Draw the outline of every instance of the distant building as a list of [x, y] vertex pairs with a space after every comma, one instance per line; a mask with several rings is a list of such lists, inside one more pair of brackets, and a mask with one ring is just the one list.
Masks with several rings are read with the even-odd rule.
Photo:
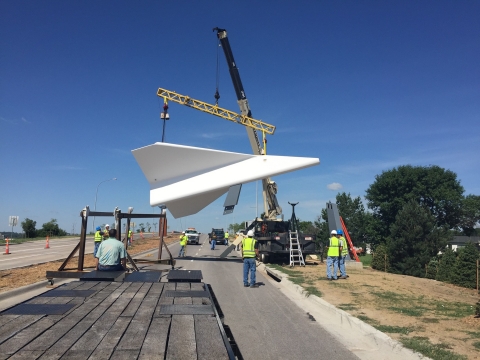
[[476, 246], [479, 251], [480, 249], [480, 236], [469, 237], [467, 236], [454, 236], [452, 240], [448, 243], [448, 247], [455, 251], [463, 247], [469, 242], [473, 242]]

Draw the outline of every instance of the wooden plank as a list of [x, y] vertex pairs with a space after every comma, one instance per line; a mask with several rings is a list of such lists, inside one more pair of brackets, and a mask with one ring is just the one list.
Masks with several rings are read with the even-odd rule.
[[[60, 321], [59, 321], [53, 326], [31, 342], [23, 350], [32, 351], [41, 350], [45, 351], [63, 336], [89, 313], [93, 310], [109, 295], [102, 291], [90, 298], [67, 315]], [[96, 285], [95, 283], [86, 283], [85, 286], [90, 288]], [[116, 290], [117, 284], [113, 284], [112, 288]]]
[[196, 339], [198, 360], [223, 359], [229, 359], [228, 355], [221, 333], [218, 323], [217, 318], [213, 316], [203, 315], [194, 315], [195, 327], [195, 335]]
[[4, 325], [9, 323], [10, 321], [14, 320], [20, 316], [22, 315], [0, 315], [0, 328]]
[[19, 351], [9, 358], [9, 360], [34, 360], [36, 359], [43, 354], [43, 351]]
[[190, 283], [191, 290], [194, 291], [204, 291], [205, 289], [205, 287], [203, 283]]
[[88, 359], [91, 360], [100, 360], [109, 359], [114, 350], [114, 349], [125, 330], [128, 326], [131, 320], [131, 317], [118, 317], [114, 325], [113, 325], [92, 354]]
[[135, 350], [119, 350], [117, 348], [112, 356], [112, 359], [117, 360], [128, 360], [137, 359], [138, 356], [140, 351], [139, 349]]
[[158, 303], [157, 308], [155, 313], [158, 314], [159, 312], [159, 306], [162, 305], [169, 305], [173, 304], [173, 302], [174, 298], [164, 296], [164, 292], [170, 290], [175, 290], [176, 286], [175, 283], [165, 283], [164, 285], [162, 294]]
[[5, 359], [14, 354], [44, 331], [54, 325], [55, 321], [48, 316], [43, 317], [43, 318], [27, 327], [0, 345], [0, 359]]
[[196, 360], [197, 356], [194, 325], [194, 319], [193, 315], [174, 315], [172, 318], [169, 339], [166, 357], [167, 360], [176, 360], [178, 359], [187, 360], [191, 359]]
[[96, 306], [83, 318], [76, 324], [45, 352], [42, 358], [49, 359], [59, 359], [72, 345], [88, 331], [91, 327], [107, 310], [116, 299], [120, 296], [124, 289], [128, 287], [128, 284], [111, 283], [108, 287], [96, 294], [97, 298], [103, 298], [103, 301]]
[[181, 282], [183, 283], [176, 283], [176, 290], [190, 290], [190, 283], [186, 282]]
[[117, 347], [118, 350], [140, 350], [148, 329], [157, 303], [159, 299], [158, 297], [148, 296], [143, 299], [143, 300], [134, 317], [130, 323], [129, 326]]
[[[128, 292], [128, 287], [95, 323], [63, 356], [67, 359], [87, 359], [115, 323], [117, 319], [129, 303], [135, 294], [135, 292]], [[127, 287], [130, 284], [126, 283]]]
[[160, 297], [160, 293], [161, 295], [163, 290], [164, 284], [162, 283], [153, 283], [147, 295], [148, 296], [153, 296]]
[[186, 305], [191, 305], [192, 303], [192, 298], [190, 297], [175, 297], [174, 299], [174, 303], [175, 305], [179, 304]]
[[143, 343], [140, 354], [138, 359], [145, 360], [151, 360], [164, 359], [167, 346], [168, 331], [170, 326], [171, 320], [171, 316], [163, 316], [159, 317], [153, 318]]
[[134, 297], [123, 313], [122, 312], [121, 316], [132, 317], [134, 316], [138, 308], [151, 287], [151, 283], [143, 283], [141, 287], [135, 295]]
[[7, 324], [0, 329], [0, 344], [4, 342], [8, 339], [27, 327], [44, 317], [46, 315], [24, 315], [20, 316], [12, 322]]

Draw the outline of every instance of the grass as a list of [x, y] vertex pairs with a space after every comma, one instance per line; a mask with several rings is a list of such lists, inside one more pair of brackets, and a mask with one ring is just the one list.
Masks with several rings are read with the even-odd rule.
[[[373, 291], [371, 294], [375, 296], [378, 300], [379, 305], [384, 305], [386, 309], [409, 316], [416, 317], [423, 317], [426, 313], [431, 314], [437, 317], [456, 318], [461, 318], [474, 314], [474, 308], [471, 304], [456, 302], [450, 302], [438, 300], [427, 299], [422, 296], [414, 296], [392, 292], [390, 291], [383, 292]], [[428, 320], [424, 322], [429, 322]]]
[[360, 257], [359, 259], [360, 259], [363, 265], [363, 267], [370, 267], [371, 265], [372, 259], [372, 255], [370, 254], [365, 254], [365, 255]]
[[480, 341], [476, 341], [478, 342], [474, 342], [473, 345], [476, 349], [480, 350]]
[[345, 311], [353, 310], [357, 310], [358, 308], [359, 307], [355, 304], [348, 303], [346, 304], [341, 304], [337, 306], [339, 308]]
[[466, 356], [459, 355], [453, 352], [448, 350], [449, 346], [444, 344], [432, 344], [427, 337], [414, 337], [410, 338], [402, 337], [400, 340], [404, 346], [434, 360], [467, 360]]
[[305, 292], [305, 294], [307, 297], [311, 295], [314, 295], [320, 297], [322, 296], [322, 292], [315, 287], [313, 286], [309, 286], [304, 288]]
[[413, 328], [396, 326], [384, 325], [374, 325], [375, 328], [380, 331], [386, 333], [397, 333], [405, 335], [407, 335], [414, 330]]

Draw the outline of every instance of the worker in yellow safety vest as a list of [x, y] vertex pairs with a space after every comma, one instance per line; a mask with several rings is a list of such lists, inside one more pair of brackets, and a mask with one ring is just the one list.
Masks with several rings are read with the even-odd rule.
[[186, 255], [186, 248], [188, 240], [188, 238], [185, 234], [185, 231], [183, 231], [181, 236], [180, 237], [180, 248], [179, 257], [185, 257]]
[[103, 239], [103, 237], [104, 233], [101, 231], [101, 227], [98, 226], [94, 235], [94, 250], [93, 254], [95, 258], [99, 246]]
[[342, 250], [339, 259], [340, 276], [343, 280], [344, 279], [348, 278], [348, 275], [346, 273], [346, 267], [345, 263], [348, 253], [348, 248], [346, 240], [343, 235], [343, 230], [339, 229], [338, 228], [337, 233], [339, 239], [342, 243]]
[[229, 235], [228, 231], [226, 232], [225, 232], [224, 236], [225, 242], [225, 246], [229, 245], [228, 244]]
[[103, 239], [105, 240], [109, 238], [109, 233], [110, 227], [108, 223], [107, 225], [106, 223], [105, 228], [103, 235]]
[[132, 235], [133, 233], [131, 229], [129, 229], [127, 239], [129, 247], [130, 245], [131, 247]]
[[[332, 236], [329, 240], [327, 256], [327, 279], [332, 281], [332, 275], [334, 280], [337, 280], [338, 265], [339, 261], [339, 257], [342, 251], [342, 244], [339, 238], [336, 230], [332, 230], [331, 233]], [[331, 268], [333, 264], [333, 275]]]
[[[244, 264], [243, 265], [243, 279], [244, 287], [257, 288], [258, 286], [256, 283], [256, 263], [255, 258], [259, 255], [258, 244], [257, 240], [253, 239], [254, 231], [250, 229], [247, 234], [247, 237], [242, 240], [242, 256]], [[250, 284], [249, 286], [248, 275], [250, 272]]]

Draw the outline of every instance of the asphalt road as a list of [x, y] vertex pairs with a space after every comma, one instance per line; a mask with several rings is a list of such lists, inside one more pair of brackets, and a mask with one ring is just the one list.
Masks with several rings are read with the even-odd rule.
[[[257, 284], [261, 284], [259, 288], [243, 288], [243, 265], [240, 253], [233, 251], [226, 260], [220, 260], [219, 255], [226, 249], [224, 245], [217, 246], [215, 250], [211, 250], [206, 235], [201, 234], [201, 245], [187, 245], [187, 258], [177, 259], [176, 267], [189, 270], [201, 270], [203, 275], [203, 282], [211, 285], [225, 317], [223, 322], [230, 327], [237, 343], [245, 359], [340, 359], [344, 360], [359, 359], [318, 324], [321, 319], [312, 319], [309, 315], [290, 300], [275, 286], [275, 282], [265, 278], [263, 274], [257, 271]], [[169, 246], [174, 257], [178, 257], [179, 243]], [[163, 250], [161, 258], [167, 258], [167, 253]], [[155, 251], [152, 257], [156, 258]]]
[[[46, 240], [40, 240], [22, 243], [23, 244], [13, 244], [9, 246], [10, 255], [0, 255], [0, 270], [3, 270], [27, 266], [67, 258], [71, 252], [79, 242], [79, 237], [74, 238], [64, 239], [53, 239], [49, 241], [49, 248], [45, 250]], [[85, 253], [93, 253], [94, 244], [93, 237], [87, 237], [86, 240]], [[5, 253], [5, 247], [2, 246], [0, 249]], [[151, 234], [144, 234], [145, 238], [151, 236]]]

